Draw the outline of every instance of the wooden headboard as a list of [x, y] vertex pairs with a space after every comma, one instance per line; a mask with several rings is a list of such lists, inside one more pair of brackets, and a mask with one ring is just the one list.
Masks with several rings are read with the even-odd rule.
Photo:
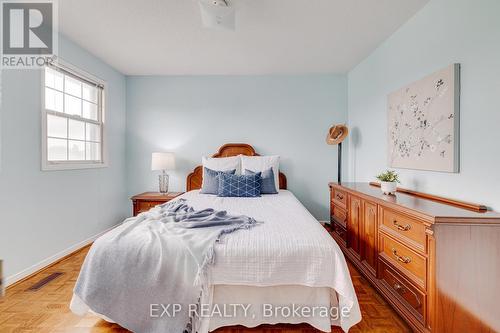
[[[218, 152], [211, 156], [215, 158], [236, 156], [241, 154], [248, 156], [259, 156], [251, 145], [246, 144], [242, 143], [228, 143], [219, 148]], [[200, 189], [202, 185], [202, 180], [203, 170], [202, 166], [197, 166], [192, 173], [190, 173], [187, 177], [186, 191], [192, 191], [190, 190]], [[287, 180], [285, 175], [280, 172], [279, 175], [279, 189], [287, 189]]]

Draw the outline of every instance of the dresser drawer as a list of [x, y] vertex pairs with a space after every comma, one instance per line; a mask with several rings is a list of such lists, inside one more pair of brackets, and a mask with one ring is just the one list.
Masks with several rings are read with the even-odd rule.
[[426, 258], [399, 242], [383, 234], [380, 234], [380, 255], [389, 262], [393, 264], [395, 268], [402, 272], [406, 277], [425, 290], [426, 286]]
[[337, 189], [338, 188], [333, 188], [332, 196], [332, 200], [337, 204], [343, 208], [346, 209], [347, 207], [347, 194], [345, 191]]
[[415, 287], [412, 283], [407, 280], [400, 274], [385, 264], [384, 260], [379, 260], [379, 265], [381, 274], [381, 278], [386, 286], [390, 289], [392, 293], [396, 295], [400, 302], [413, 312], [416, 318], [423, 323], [424, 322], [425, 306], [425, 295]]
[[407, 245], [412, 247], [421, 252], [426, 253], [426, 240], [425, 225], [417, 220], [411, 218], [384, 208], [382, 210], [382, 221], [381, 230], [397, 238]]
[[137, 204], [137, 213], [148, 211], [152, 208], [156, 206], [164, 203], [165, 202], [153, 201], [138, 201]]
[[332, 225], [333, 232], [338, 240], [341, 241], [343, 246], [346, 246], [347, 238], [347, 233], [346, 228], [342, 227], [342, 226], [335, 222], [333, 222]]
[[345, 228], [347, 228], [347, 211], [336, 204], [332, 203], [331, 212], [331, 216], [334, 221], [331, 222], [336, 222], [343, 226]]

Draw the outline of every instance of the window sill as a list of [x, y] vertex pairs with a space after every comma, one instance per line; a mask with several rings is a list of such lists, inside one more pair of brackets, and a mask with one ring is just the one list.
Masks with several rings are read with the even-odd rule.
[[42, 163], [41, 171], [48, 171], [69, 170], [92, 169], [100, 168], [104, 168], [108, 167], [107, 163]]

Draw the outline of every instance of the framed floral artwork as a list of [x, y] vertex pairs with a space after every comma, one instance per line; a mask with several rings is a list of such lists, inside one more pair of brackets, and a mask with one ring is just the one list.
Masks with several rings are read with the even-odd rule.
[[388, 154], [389, 166], [395, 168], [402, 168], [448, 172], [459, 172], [459, 115], [460, 93], [460, 64], [453, 64], [388, 95]]

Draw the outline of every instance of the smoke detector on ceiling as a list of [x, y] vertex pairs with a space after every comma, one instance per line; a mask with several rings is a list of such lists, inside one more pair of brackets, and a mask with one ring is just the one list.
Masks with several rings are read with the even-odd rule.
[[228, 0], [199, 0], [202, 22], [203, 26], [207, 28], [212, 28], [226, 30], [235, 30], [235, 9]]

